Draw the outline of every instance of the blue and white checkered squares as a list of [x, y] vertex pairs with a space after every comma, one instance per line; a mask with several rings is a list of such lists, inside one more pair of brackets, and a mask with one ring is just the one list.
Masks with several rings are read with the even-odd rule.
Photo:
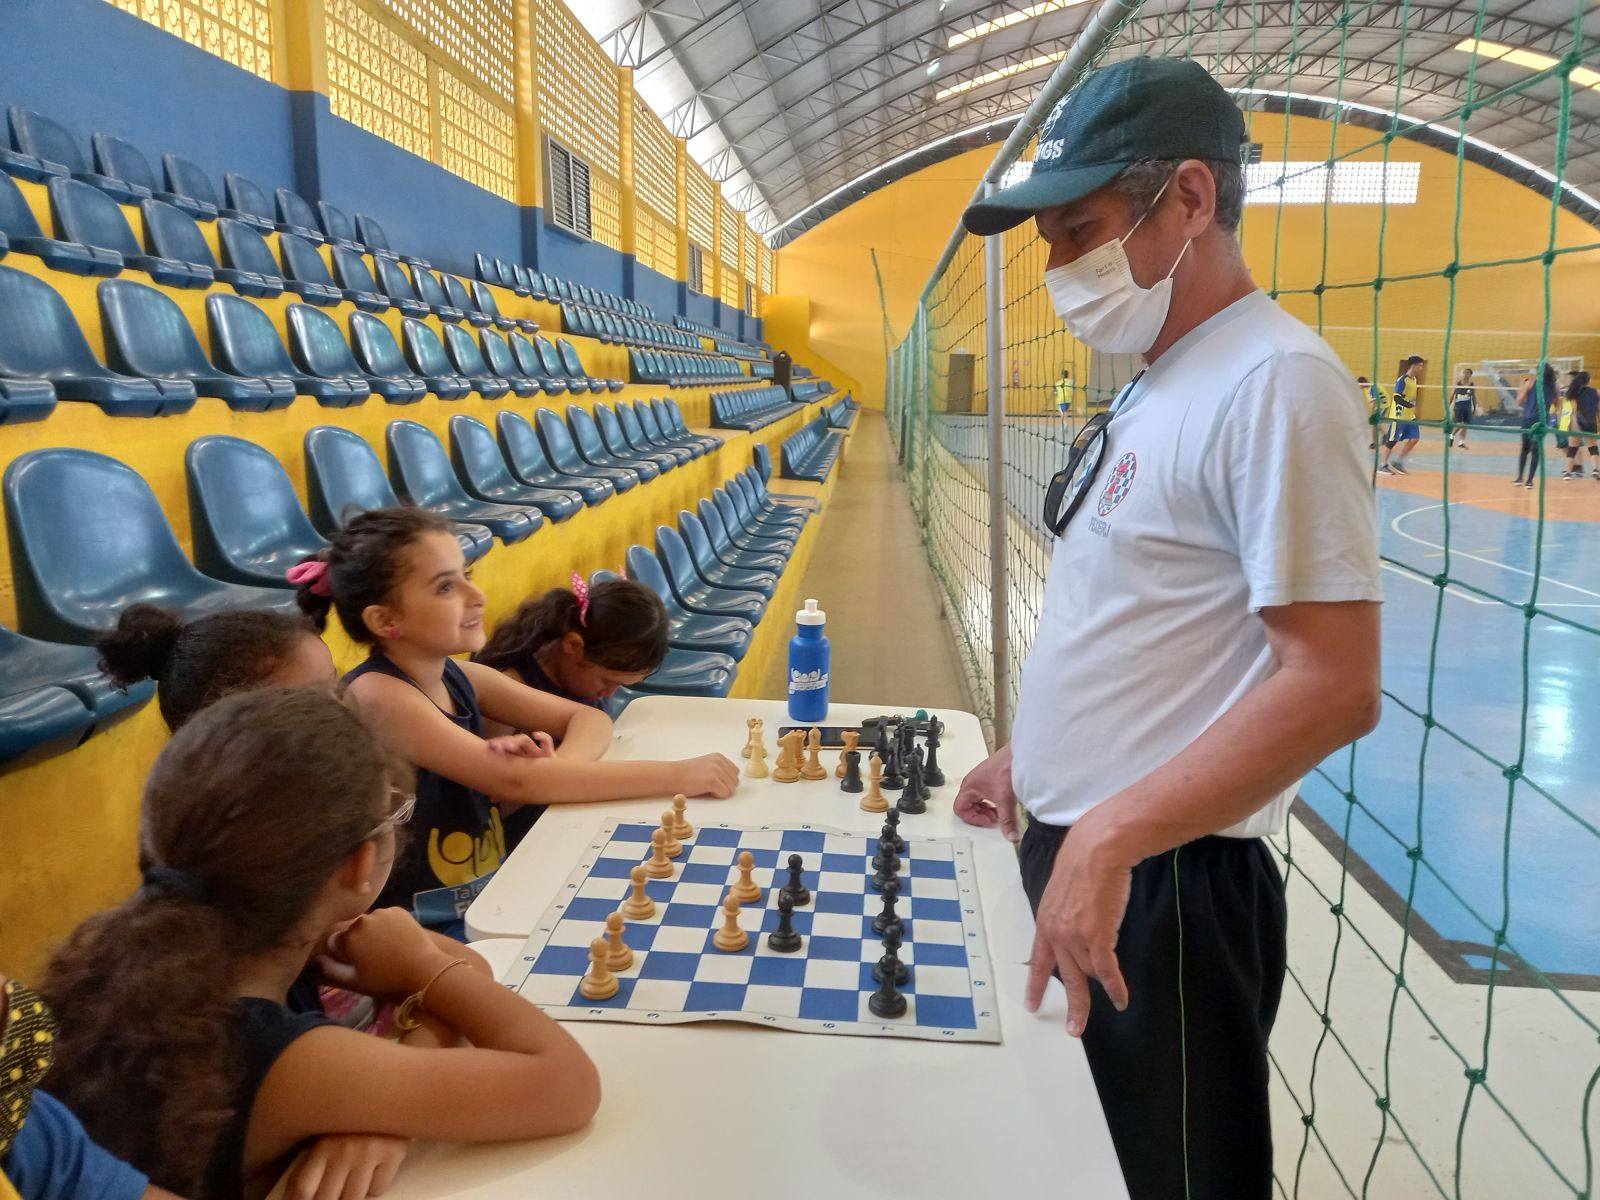
[[[870, 1013], [868, 999], [877, 986], [871, 971], [884, 950], [871, 925], [883, 902], [870, 883], [876, 838], [808, 826], [744, 828], [721, 824], [700, 827], [675, 861], [672, 878], [646, 881], [657, 908], [651, 919], [626, 924], [624, 935], [635, 960], [619, 977], [618, 995], [601, 1002], [587, 1001], [578, 991], [592, 940], [605, 934], [605, 919], [628, 896], [631, 868], [648, 857], [653, 825], [611, 822], [604, 826], [525, 946], [511, 986], [558, 1018], [651, 1023], [732, 1020], [811, 1032], [997, 1042], [1001, 1036], [991, 1000], [990, 966], [969, 845], [964, 839], [906, 839], [897, 912], [906, 928], [899, 959], [910, 969], [907, 1015], [889, 1022]], [[723, 919], [721, 902], [738, 875], [737, 859], [743, 850], [752, 853], [762, 900], [742, 907], [738, 918], [751, 939], [740, 953], [718, 952], [711, 942]], [[778, 925], [777, 890], [788, 882], [787, 858], [799, 852], [812, 903], [794, 910], [793, 924], [804, 940], [800, 952], [782, 955], [768, 948], [764, 936]]]

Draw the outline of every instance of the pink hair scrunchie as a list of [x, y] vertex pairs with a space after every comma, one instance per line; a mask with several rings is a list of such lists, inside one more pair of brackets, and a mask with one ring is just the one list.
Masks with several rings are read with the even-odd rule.
[[327, 577], [328, 565], [325, 561], [313, 559], [293, 566], [286, 573], [287, 581], [296, 586], [306, 585], [311, 594], [321, 597], [332, 597]]
[[573, 591], [577, 599], [580, 626], [586, 626], [589, 603], [589, 586], [579, 573], [573, 571], [570, 578]]

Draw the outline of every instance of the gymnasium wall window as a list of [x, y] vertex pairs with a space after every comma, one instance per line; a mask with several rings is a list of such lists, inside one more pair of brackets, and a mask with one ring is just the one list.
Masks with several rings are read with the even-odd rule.
[[1421, 163], [1416, 161], [1337, 162], [1331, 169], [1322, 161], [1285, 161], [1281, 162], [1254, 162], [1245, 166], [1246, 204], [1320, 205], [1325, 204], [1376, 204], [1409, 205], [1417, 202]]
[[212, 54], [267, 80], [273, 79], [272, 56], [271, 0], [234, 0], [221, 6], [213, 0], [112, 0], [116, 7], [132, 14]]
[[332, 113], [424, 159], [433, 159], [427, 58], [423, 50], [353, 0], [325, 0], [325, 21], [329, 98]]
[[546, 138], [546, 176], [548, 183], [546, 222], [585, 238], [593, 238], [593, 226], [590, 201], [590, 172], [588, 164], [551, 138]]
[[704, 277], [704, 253], [701, 247], [690, 241], [688, 248], [688, 260], [687, 283], [690, 290], [699, 294], [705, 294]]

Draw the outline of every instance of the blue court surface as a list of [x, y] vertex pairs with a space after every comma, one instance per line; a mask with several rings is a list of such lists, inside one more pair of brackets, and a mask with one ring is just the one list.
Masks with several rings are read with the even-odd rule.
[[[1398, 918], [1415, 872], [1411, 932], [1454, 978], [1485, 979], [1495, 930], [1503, 928], [1509, 956], [1502, 953], [1497, 983], [1535, 982], [1526, 966], [1571, 987], [1600, 987], [1600, 635], [1562, 624], [1561, 618], [1600, 629], [1600, 524], [1546, 520], [1541, 540], [1534, 520], [1467, 505], [1449, 506], [1447, 566], [1446, 509], [1435, 499], [1379, 489], [1380, 545], [1386, 560], [1383, 635], [1385, 707], [1380, 727], [1354, 749], [1354, 791], [1360, 803], [1350, 823], [1351, 868]], [[1343, 830], [1348, 806], [1342, 794], [1353, 760], [1346, 749], [1323, 766], [1339, 787], [1316, 775], [1304, 784], [1301, 797], [1335, 834]], [[1513, 607], [1460, 588], [1440, 589], [1432, 580], [1443, 575], [1511, 600]], [[1397, 703], [1426, 713], [1431, 698], [1435, 727], [1424, 751], [1425, 722]], [[1534, 599], [1536, 555], [1538, 615], [1529, 620], [1522, 607]], [[1503, 771], [1521, 758], [1523, 779], [1512, 782]], [[1406, 851], [1420, 844], [1423, 858], [1414, 863]]]

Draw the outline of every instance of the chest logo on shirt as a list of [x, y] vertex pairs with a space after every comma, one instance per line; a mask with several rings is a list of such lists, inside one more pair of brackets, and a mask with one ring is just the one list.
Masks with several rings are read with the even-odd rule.
[[1118, 460], [1096, 506], [1099, 516], [1104, 517], [1109, 515], [1123, 500], [1130, 490], [1137, 471], [1137, 460], [1134, 452], [1128, 451]]

